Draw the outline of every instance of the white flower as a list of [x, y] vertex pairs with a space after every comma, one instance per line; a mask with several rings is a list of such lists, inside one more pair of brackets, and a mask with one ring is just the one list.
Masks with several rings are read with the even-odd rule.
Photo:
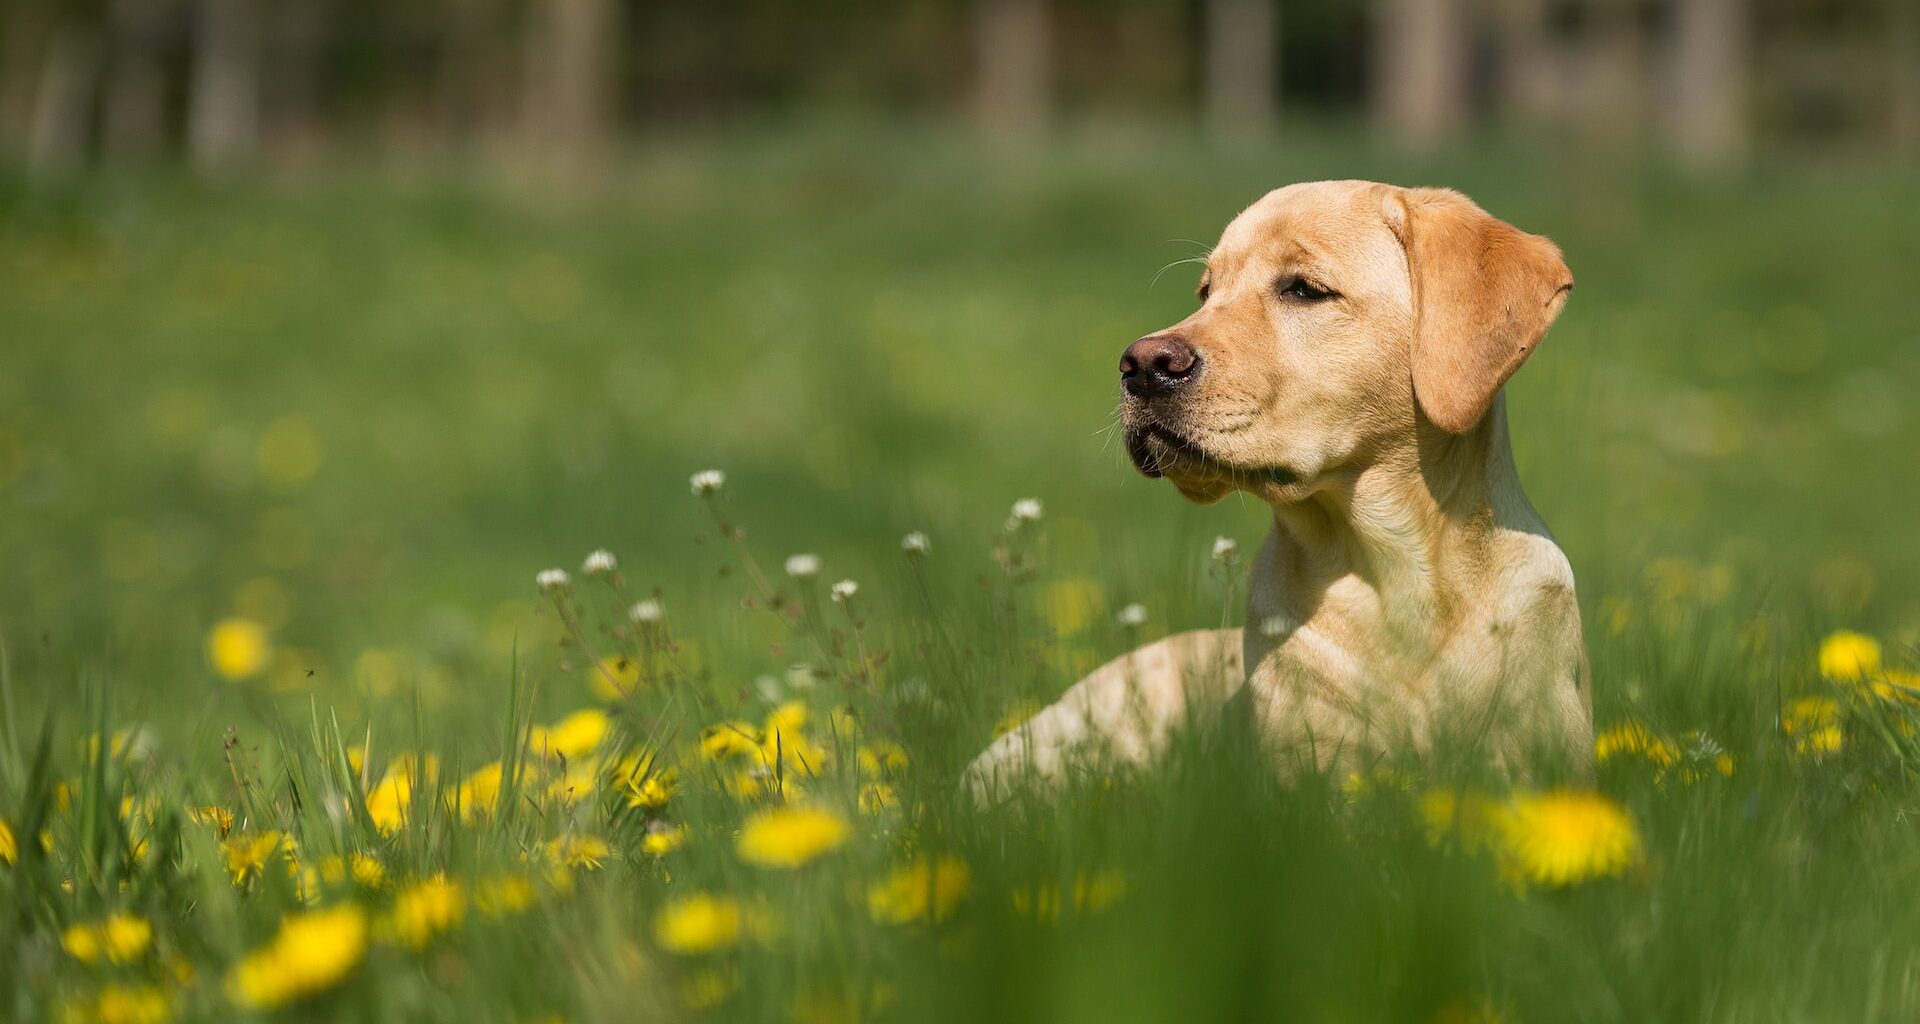
[[569, 587], [571, 580], [569, 574], [563, 569], [551, 568], [537, 573], [536, 582], [541, 592], [549, 592]]
[[658, 623], [662, 619], [664, 612], [661, 602], [656, 599], [646, 599], [633, 604], [628, 612], [630, 620], [638, 624], [649, 624]]
[[1147, 617], [1147, 610], [1143, 604], [1135, 602], [1127, 604], [1116, 612], [1116, 620], [1120, 625], [1128, 627], [1135, 627], [1145, 624]]
[[1040, 520], [1043, 515], [1043, 506], [1039, 498], [1024, 498], [1015, 502], [1012, 507], [1012, 520], [1016, 522], [1034, 522]]
[[1260, 633], [1267, 638], [1277, 638], [1283, 635], [1287, 630], [1287, 621], [1283, 616], [1275, 615], [1264, 618], [1258, 627]]
[[808, 553], [791, 555], [785, 562], [785, 570], [788, 575], [796, 579], [809, 579], [815, 577], [820, 569], [820, 559], [816, 555]]
[[716, 469], [707, 469], [692, 474], [690, 481], [692, 493], [697, 496], [701, 496], [715, 493], [724, 485], [726, 477], [723, 471]]
[[929, 539], [925, 533], [918, 531], [908, 533], [901, 539], [900, 546], [903, 552], [914, 555], [925, 555], [929, 549]]
[[612, 573], [616, 568], [617, 562], [614, 555], [606, 549], [597, 549], [589, 554], [585, 559], [582, 565], [581, 572], [585, 575], [589, 576]]
[[807, 690], [814, 686], [818, 678], [814, 670], [810, 665], [802, 664], [790, 665], [786, 672], [785, 682], [790, 690]]
[[1237, 543], [1234, 539], [1224, 536], [1217, 536], [1213, 544], [1212, 557], [1217, 561], [1227, 561], [1233, 556], [1237, 549]]
[[859, 587], [856, 581], [850, 579], [846, 579], [833, 584], [831, 588], [831, 600], [837, 603], [848, 601], [857, 594]]
[[770, 704], [778, 704], [784, 701], [786, 694], [786, 689], [784, 685], [777, 677], [763, 673], [755, 679], [755, 689], [763, 700]]

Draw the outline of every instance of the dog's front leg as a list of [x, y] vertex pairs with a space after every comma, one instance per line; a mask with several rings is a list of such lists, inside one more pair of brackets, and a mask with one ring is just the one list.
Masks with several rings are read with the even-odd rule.
[[1149, 761], [1164, 749], [1170, 730], [1191, 716], [1217, 709], [1245, 683], [1241, 629], [1223, 629], [1183, 632], [1144, 646], [1106, 663], [1070, 688], [1062, 698], [998, 740], [972, 762], [965, 774], [962, 787], [980, 804], [992, 803], [1024, 779], [1045, 787], [1057, 783], [1075, 751], [1093, 758], [1107, 756], [1138, 765]]

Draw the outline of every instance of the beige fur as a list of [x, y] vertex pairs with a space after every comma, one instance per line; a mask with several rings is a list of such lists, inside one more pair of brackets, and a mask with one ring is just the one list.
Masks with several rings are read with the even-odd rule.
[[1447, 729], [1467, 733], [1496, 764], [1523, 771], [1527, 756], [1545, 746], [1578, 766], [1590, 756], [1588, 669], [1570, 566], [1521, 491], [1510, 452], [1501, 387], [1544, 337], [1573, 284], [1554, 244], [1495, 219], [1457, 192], [1342, 181], [1298, 184], [1271, 192], [1232, 221], [1206, 262], [1199, 309], [1167, 330], [1198, 352], [1198, 371], [1175, 393], [1122, 399], [1129, 451], [1144, 472], [1165, 476], [1187, 498], [1206, 504], [1240, 489], [1272, 507], [1274, 530], [1252, 563], [1245, 629], [1179, 634], [1116, 659], [1079, 682], [1058, 702], [992, 745], [969, 768], [967, 786], [984, 798], [1023, 773], [1056, 778], [1079, 749], [1143, 763], [1163, 749], [1171, 729], [1196, 712], [1217, 708], [1244, 686], [1261, 733], [1279, 748], [1326, 766], [1358, 753], [1427, 748]]

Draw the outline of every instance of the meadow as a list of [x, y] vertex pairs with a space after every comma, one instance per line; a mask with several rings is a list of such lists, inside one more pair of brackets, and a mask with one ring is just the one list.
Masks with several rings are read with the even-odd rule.
[[[1700, 182], [1630, 157], [1489, 143], [1470, 154], [1416, 161], [1309, 128], [1277, 147], [1214, 153], [1149, 134], [1094, 130], [1038, 153], [984, 153], [948, 134], [817, 129], [657, 141], [582, 195], [529, 195], [442, 171], [311, 173], [234, 183], [124, 170], [55, 184], [0, 177], [0, 875], [0, 1017], [23, 1020], [735, 1020], [1892, 1021], [1920, 1016], [1920, 652], [1920, 482], [1913, 470], [1920, 439], [1920, 220], [1914, 172], [1840, 162], [1765, 164], [1736, 178]], [[1238, 621], [1243, 574], [1213, 539], [1257, 546], [1267, 518], [1247, 500], [1198, 509], [1131, 471], [1111, 430], [1119, 350], [1191, 309], [1195, 256], [1239, 208], [1277, 184], [1327, 176], [1452, 185], [1564, 248], [1579, 285], [1565, 315], [1507, 391], [1520, 474], [1578, 576], [1602, 732], [1596, 792], [1511, 792], [1457, 755], [1281, 783], [1235, 722], [1198, 723], [1162, 768], [980, 811], [954, 791], [967, 759], [1094, 664], [1167, 631]]]

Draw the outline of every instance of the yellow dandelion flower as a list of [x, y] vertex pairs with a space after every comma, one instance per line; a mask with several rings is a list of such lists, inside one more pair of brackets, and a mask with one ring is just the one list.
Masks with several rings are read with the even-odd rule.
[[166, 1024], [175, 1016], [172, 1000], [165, 990], [155, 985], [126, 985], [114, 983], [104, 986], [96, 997], [76, 999], [63, 1004], [61, 1018], [67, 1024]]
[[1837, 631], [1824, 638], [1818, 653], [1819, 673], [1826, 679], [1837, 681], [1857, 681], [1879, 673], [1882, 665], [1882, 651], [1880, 643], [1873, 638], [1857, 632]]
[[624, 655], [612, 655], [601, 658], [589, 671], [589, 686], [596, 696], [609, 701], [618, 701], [632, 694], [642, 682], [640, 665]]
[[749, 800], [765, 797], [780, 798], [782, 780], [776, 779], [773, 773], [763, 765], [756, 764], [751, 767], [731, 772], [721, 778], [721, 782], [726, 793], [741, 800]]
[[857, 796], [858, 807], [864, 813], [873, 817], [897, 808], [899, 804], [898, 796], [893, 786], [885, 783], [866, 783], [860, 789]]
[[602, 764], [595, 758], [578, 758], [567, 761], [563, 772], [549, 782], [545, 792], [548, 800], [567, 806], [572, 806], [593, 793], [597, 787], [602, 771]]
[[830, 753], [826, 748], [812, 742], [804, 734], [768, 731], [759, 750], [758, 764], [771, 770], [777, 767], [782, 775], [791, 776], [798, 774], [819, 775], [828, 764]]
[[89, 964], [98, 961], [103, 955], [113, 963], [129, 963], [145, 955], [152, 945], [152, 926], [145, 918], [127, 914], [115, 914], [96, 924], [75, 924], [62, 933], [62, 947], [75, 959]]
[[1070, 637], [1082, 633], [1094, 621], [1096, 610], [1103, 601], [1103, 592], [1099, 584], [1088, 578], [1074, 577], [1049, 583], [1043, 592], [1042, 607], [1057, 636]]
[[74, 959], [84, 963], [98, 962], [102, 953], [102, 936], [98, 926], [89, 924], [77, 924], [64, 929], [61, 939], [62, 948]]
[[274, 829], [236, 834], [219, 843], [234, 884], [241, 885], [258, 876], [273, 853], [287, 844], [287, 837]]
[[904, 924], [926, 920], [945, 921], [966, 895], [970, 885], [970, 872], [966, 863], [958, 858], [946, 856], [931, 862], [921, 859], [895, 869], [884, 881], [872, 885], [868, 891], [868, 908], [873, 919], [879, 923]]
[[530, 878], [519, 874], [502, 874], [487, 879], [476, 889], [475, 904], [484, 914], [497, 917], [519, 912], [532, 906], [536, 898], [536, 891]]
[[1845, 741], [1840, 719], [1840, 706], [1836, 700], [1826, 697], [1805, 697], [1792, 701], [1782, 709], [1780, 720], [1782, 731], [1791, 741], [1795, 753], [1822, 755], [1839, 752]]
[[1621, 873], [1639, 862], [1643, 854], [1639, 831], [1625, 810], [1605, 796], [1592, 792], [1558, 791], [1543, 794], [1517, 796], [1500, 816], [1503, 861], [1523, 879], [1540, 885], [1563, 886]]
[[761, 732], [769, 736], [778, 733], [784, 733], [794, 737], [800, 735], [808, 722], [809, 710], [804, 701], [792, 700], [782, 704], [768, 714]]
[[1620, 756], [1641, 756], [1658, 767], [1667, 767], [1679, 758], [1679, 752], [1670, 741], [1655, 735], [1637, 722], [1626, 721], [1597, 735], [1595, 739], [1595, 762], [1602, 764]]
[[189, 820], [196, 824], [211, 826], [219, 837], [224, 839], [231, 833], [234, 823], [234, 817], [231, 811], [218, 805], [206, 805], [188, 810]]
[[153, 931], [150, 922], [136, 915], [122, 913], [109, 916], [102, 924], [103, 945], [109, 959], [116, 963], [127, 963], [144, 956], [151, 947]]
[[630, 776], [627, 783], [627, 805], [656, 811], [668, 804], [677, 788], [675, 774], [670, 771], [645, 777], [637, 782]]
[[[1117, 870], [1105, 869], [1093, 873], [1076, 875], [1072, 903], [1076, 913], [1087, 914], [1105, 910], [1123, 898], [1127, 890], [1126, 877]], [[1011, 893], [1011, 903], [1016, 913], [1045, 921], [1057, 921], [1062, 910], [1061, 891], [1057, 885], [1045, 884], [1016, 890]]]
[[1913, 700], [1920, 696], [1920, 673], [1890, 669], [1883, 669], [1882, 674], [1889, 688], [1890, 695], [1901, 697], [1908, 700]]
[[328, 884], [335, 885], [341, 884], [349, 877], [362, 888], [377, 889], [384, 887], [386, 880], [386, 870], [381, 861], [369, 854], [356, 852], [345, 858], [337, 855], [330, 855], [321, 861], [319, 874]]
[[207, 637], [207, 653], [209, 661], [217, 673], [229, 681], [242, 681], [259, 675], [267, 665], [271, 652], [271, 646], [265, 629], [257, 623], [243, 618], [234, 617], [222, 620], [213, 627]]
[[806, 807], [784, 807], [761, 811], [747, 821], [739, 834], [736, 845], [738, 855], [747, 862], [765, 867], [789, 869], [798, 868], [838, 848], [847, 839], [848, 825], [839, 815], [825, 809]]
[[863, 746], [858, 753], [858, 760], [862, 770], [871, 776], [880, 777], [904, 770], [909, 765], [909, 758], [904, 746], [889, 740], [878, 740]]
[[581, 834], [572, 834], [549, 841], [546, 850], [548, 858], [553, 864], [575, 869], [597, 870], [610, 855], [610, 846], [606, 841], [596, 836]]
[[413, 784], [411, 772], [398, 772], [390, 770], [384, 778], [365, 797], [368, 812], [376, 828], [384, 835], [390, 835], [405, 827], [410, 807]]
[[642, 841], [642, 850], [651, 856], [663, 856], [684, 846], [689, 838], [689, 831], [686, 825], [670, 827], [649, 831]]
[[712, 1009], [729, 999], [739, 988], [741, 983], [738, 970], [733, 968], [705, 967], [690, 974], [679, 984], [679, 995], [683, 1004], [690, 1010], [701, 1011]]
[[379, 930], [382, 939], [418, 950], [424, 948], [435, 937], [456, 928], [464, 917], [465, 895], [461, 886], [441, 875], [436, 875], [409, 886], [398, 893], [388, 913], [382, 920]]
[[872, 984], [863, 998], [861, 993], [850, 989], [803, 987], [789, 1005], [789, 1016], [793, 1024], [861, 1024], [881, 1018], [896, 1001], [896, 992], [884, 983], [877, 982]]
[[861, 730], [861, 725], [857, 710], [849, 706], [841, 706], [831, 711], [828, 720], [828, 734], [837, 740], [846, 741], [858, 736]]
[[10, 865], [16, 862], [18, 853], [18, 843], [10, 825], [4, 820], [0, 818], [0, 860]]
[[1082, 912], [1098, 912], [1109, 908], [1125, 896], [1128, 886], [1125, 875], [1114, 869], [1106, 869], [1089, 874], [1076, 875], [1074, 896], [1076, 908]]
[[368, 928], [365, 912], [355, 904], [342, 904], [326, 909], [287, 915], [273, 941], [240, 961], [227, 975], [225, 989], [230, 999], [244, 1007], [266, 1011], [335, 987], [350, 974], [365, 956]]
[[677, 954], [695, 956], [727, 950], [738, 944], [743, 930], [744, 915], [738, 903], [730, 898], [700, 893], [672, 900], [655, 915], [654, 934], [657, 943], [664, 949]]
[[572, 713], [550, 727], [536, 727], [531, 731], [530, 746], [537, 753], [575, 758], [582, 757], [596, 749], [609, 731], [610, 722], [606, 713], [589, 707]]
[[494, 761], [477, 769], [466, 777], [455, 790], [455, 799], [461, 821], [466, 824], [489, 818], [494, 814], [502, 785], [503, 769], [501, 762]]
[[757, 755], [761, 749], [761, 739], [758, 730], [750, 723], [737, 721], [712, 724], [701, 731], [699, 742], [700, 755], [711, 760], [722, 761], [745, 755]]

